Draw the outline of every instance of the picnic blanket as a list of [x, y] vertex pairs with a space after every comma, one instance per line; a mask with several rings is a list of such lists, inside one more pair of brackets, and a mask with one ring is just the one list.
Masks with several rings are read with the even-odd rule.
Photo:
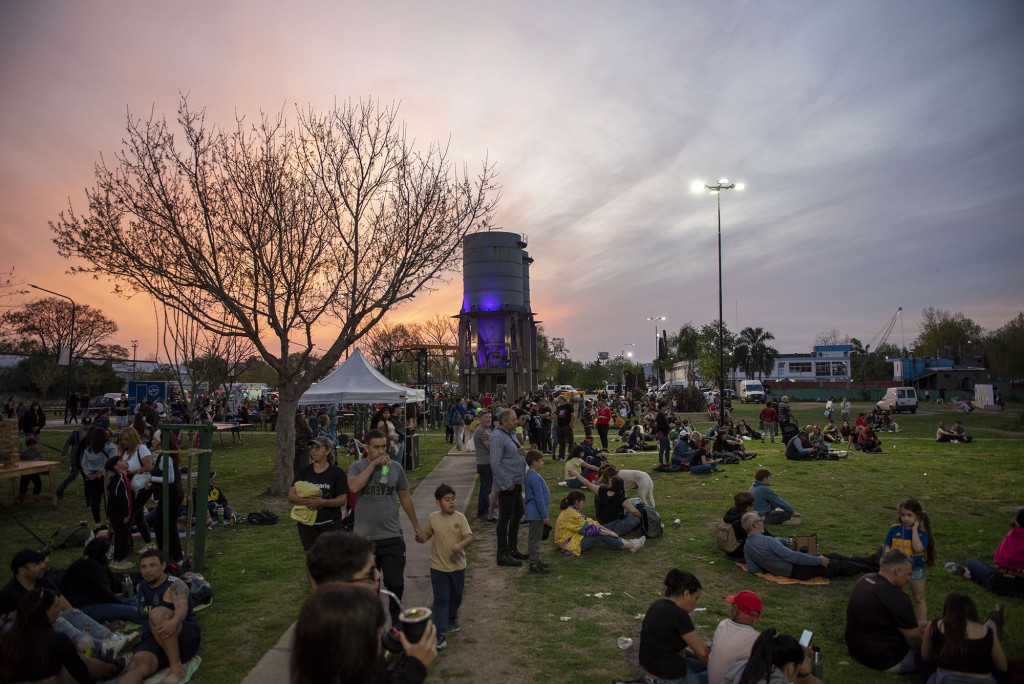
[[[802, 585], [821, 586], [830, 585], [830, 579], [822, 577], [817, 577], [806, 580], [795, 579], [783, 577], [768, 573], [756, 573], [755, 575], [769, 582], [784, 585], [790, 585], [797, 584]], [[736, 562], [736, 565], [749, 573], [746, 563], [742, 563]]]
[[[181, 681], [181, 684], [184, 684], [190, 681], [198, 669], [202, 661], [201, 656], [197, 655], [183, 665], [186, 671], [185, 676]], [[145, 680], [145, 684], [160, 684], [169, 672], [169, 668], [166, 668], [154, 674]]]

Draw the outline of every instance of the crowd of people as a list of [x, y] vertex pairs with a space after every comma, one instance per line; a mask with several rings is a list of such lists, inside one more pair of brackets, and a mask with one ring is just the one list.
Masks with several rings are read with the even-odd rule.
[[[417, 429], [399, 406], [382, 406], [372, 417], [347, 470], [338, 466], [336, 421], [324, 411], [296, 415], [296, 471], [288, 496], [313, 590], [300, 613], [291, 663], [293, 681], [421, 681], [450, 634], [461, 630], [459, 615], [466, 584], [466, 550], [475, 540], [470, 520], [458, 510], [455, 490], [443, 484], [433, 493], [438, 509], [421, 521], [412, 500], [402, 458], [405, 430]], [[645, 545], [643, 505], [626, 496], [631, 483], [607, 462], [613, 424], [628, 448], [657, 450], [659, 467], [684, 469], [698, 476], [757, 456], [746, 443], [772, 440], [794, 422], [788, 400], [766, 403], [755, 427], [728, 415], [728, 406], [714, 405], [721, 422], [702, 432], [673, 414], [669, 402], [606, 396], [593, 400], [558, 395], [502, 402], [493, 397], [455, 401], [445, 418], [454, 448], [474, 451], [480, 485], [474, 521], [495, 524], [496, 565], [549, 575], [540, 543], [548, 538], [558, 554], [574, 558], [601, 546], [635, 553]], [[187, 586], [166, 565], [182, 561], [177, 534], [162, 549], [160, 508], [177, 511], [185, 494], [176, 458], [160, 458], [159, 422], [150, 425], [146, 408], [114, 438], [109, 426], [83, 421], [73, 445], [88, 504], [97, 523], [106, 515], [108, 538], [93, 540], [60, 587], [42, 582], [46, 560], [28, 549], [12, 562], [13, 581], [0, 592], [0, 611], [13, 617], [0, 642], [0, 655], [23, 652], [27, 643], [45, 658], [16, 658], [18, 669], [0, 671], [16, 678], [52, 671], [54, 662], [81, 682], [116, 675], [131, 683], [169, 666], [168, 684], [178, 681], [199, 645], [199, 632]], [[877, 551], [858, 557], [810, 552], [794, 546], [792, 538], [772, 535], [765, 527], [800, 522], [800, 513], [774, 490], [771, 470], [759, 467], [748, 490], [736, 493], [723, 521], [731, 526], [739, 547], [728, 553], [750, 571], [797, 580], [859, 576], [849, 598], [845, 637], [851, 656], [868, 667], [890, 672], [934, 671], [938, 683], [959, 675], [1000, 678], [1008, 666], [1000, 645], [1001, 609], [982, 622], [969, 597], [950, 593], [937, 620], [929, 620], [924, 587], [936, 554], [930, 519], [919, 502], [907, 498]], [[788, 635], [755, 627], [765, 607], [755, 592], [746, 589], [726, 597], [731, 616], [720, 623], [710, 644], [701, 639], [690, 617], [701, 597], [702, 583], [688, 572], [673, 568], [664, 579], [664, 596], [647, 608], [641, 629], [640, 662], [644, 682], [814, 682], [811, 648]], [[837, 427], [832, 399], [826, 405], [827, 426], [800, 429], [786, 441], [786, 457], [805, 461], [842, 444], [870, 452], [881, 446], [870, 442], [892, 417], [861, 414], [851, 429], [847, 400], [838, 403], [843, 425]], [[405, 634], [411, 615], [402, 609], [406, 571], [406, 541], [399, 521], [404, 513], [419, 544], [431, 543], [429, 566], [433, 600], [428, 627], [412, 641]], [[996, 555], [994, 568], [974, 558], [946, 569], [994, 590], [1024, 581], [1023, 508]], [[160, 549], [147, 549], [140, 556], [138, 598], [119, 597], [110, 573], [128, 569], [133, 526], [147, 543], [155, 537]], [[541, 471], [548, 458], [563, 462], [566, 493], [554, 522], [550, 521], [551, 493]], [[128, 643], [100, 623], [114, 620], [140, 623], [142, 639], [130, 660], [118, 656]], [[155, 518], [145, 514], [147, 498], [166, 481], [172, 494], [158, 501]], [[94, 659], [75, 652], [84, 635], [92, 635]], [[583, 427], [583, 439], [577, 444], [576, 422]], [[525, 548], [519, 527], [527, 526]], [[300, 440], [306, 457], [299, 463]]]

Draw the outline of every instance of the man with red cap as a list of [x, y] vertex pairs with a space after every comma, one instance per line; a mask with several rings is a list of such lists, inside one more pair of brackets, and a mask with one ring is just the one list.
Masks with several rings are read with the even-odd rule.
[[761, 615], [763, 608], [762, 600], [753, 591], [743, 590], [734, 595], [727, 596], [726, 601], [731, 604], [731, 617], [721, 621], [714, 632], [708, 664], [708, 684], [721, 684], [726, 671], [736, 662], [749, 659], [752, 647], [759, 634], [758, 630], [752, 625]]

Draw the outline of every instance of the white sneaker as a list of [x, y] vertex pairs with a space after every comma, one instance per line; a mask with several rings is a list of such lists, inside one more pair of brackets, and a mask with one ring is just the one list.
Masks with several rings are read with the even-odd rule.
[[122, 634], [114, 634], [101, 643], [99, 658], [112, 661], [117, 658], [120, 652], [129, 642], [129, 636]]
[[642, 536], [632, 541], [632, 545], [630, 549], [629, 549], [631, 553], [635, 553], [645, 544], [646, 540], [646, 536]]

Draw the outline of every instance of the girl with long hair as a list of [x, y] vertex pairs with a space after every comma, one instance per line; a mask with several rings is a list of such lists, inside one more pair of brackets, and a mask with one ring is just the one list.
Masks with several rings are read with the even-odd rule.
[[[969, 677], [972, 684], [995, 684], [997, 672], [1001, 674], [1007, 670], [1007, 659], [1000, 642], [997, 623], [990, 618], [986, 623], [981, 623], [976, 606], [970, 597], [957, 591], [948, 595], [945, 601], [941, 618], [931, 621], [926, 629], [920, 652], [925, 661], [937, 661], [938, 669], [928, 680], [928, 684], [941, 684], [948, 679], [959, 681]], [[997, 604], [996, 612], [1001, 613], [1001, 607]]]
[[569, 556], [578, 557], [584, 552], [602, 543], [616, 549], [625, 549], [635, 553], [645, 544], [645, 537], [629, 540], [622, 540], [618, 533], [601, 525], [581, 512], [586, 496], [582, 492], [572, 491], [560, 503], [561, 512], [555, 524], [555, 544], [562, 553]]
[[805, 663], [807, 656], [806, 652], [792, 636], [780, 634], [773, 628], [769, 628], [759, 636], [752, 647], [749, 659], [737, 662], [727, 670], [722, 681], [728, 684], [789, 684], [797, 680], [799, 670], [803, 669], [805, 674], [810, 673], [810, 662]]
[[103, 500], [105, 481], [105, 464], [108, 459], [117, 455], [117, 447], [109, 441], [107, 431], [99, 426], [91, 426], [83, 439], [85, 446], [81, 459], [82, 470], [84, 479], [85, 499], [92, 512], [95, 524], [101, 523], [101, 508]]
[[[154, 468], [151, 451], [142, 441], [140, 434], [132, 427], [121, 430], [118, 441], [118, 455], [128, 463], [127, 475], [130, 479], [141, 474], [151, 474]], [[138, 529], [143, 542], [148, 545], [152, 542], [152, 536], [145, 518], [145, 504], [151, 496], [151, 488], [149, 484], [134, 491], [132, 507], [132, 519]]]
[[66, 681], [68, 676], [83, 684], [114, 676], [118, 669], [115, 665], [92, 658], [84, 658], [80, 656], [70, 638], [54, 630], [52, 626], [60, 611], [57, 593], [52, 589], [37, 587], [28, 593], [19, 604], [12, 627], [0, 636], [0, 682], [55, 681]]
[[927, 574], [926, 566], [934, 566], [935, 551], [929, 517], [918, 500], [911, 498], [906, 498], [900, 502], [898, 509], [899, 522], [890, 527], [883, 545], [883, 552], [895, 548], [905, 553], [911, 560], [913, 565], [910, 584], [917, 620], [921, 623], [928, 621], [925, 588]]

